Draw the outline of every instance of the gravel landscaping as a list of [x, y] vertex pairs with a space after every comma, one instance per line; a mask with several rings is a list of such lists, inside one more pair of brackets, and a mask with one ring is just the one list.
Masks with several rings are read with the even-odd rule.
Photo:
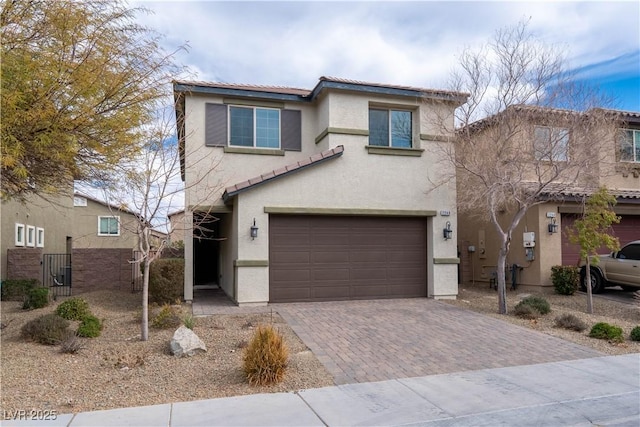
[[[44, 314], [51, 313], [63, 299], [45, 308], [24, 312], [18, 302], [2, 301], [1, 321], [5, 326], [1, 332], [2, 391], [1, 406], [4, 411], [27, 410], [54, 410], [65, 413], [157, 404], [257, 393], [289, 391], [333, 385], [333, 380], [326, 370], [278, 314], [219, 315], [196, 318], [194, 331], [206, 344], [208, 351], [188, 358], [175, 358], [169, 354], [169, 342], [175, 329], [150, 329], [150, 339], [146, 342], [139, 341], [139, 315], [140, 295], [126, 292], [100, 291], [78, 295], [88, 300], [92, 313], [105, 322], [101, 337], [83, 340], [84, 348], [77, 354], [63, 354], [58, 346], [47, 346], [25, 341], [20, 335], [21, 327], [28, 321]], [[606, 354], [640, 353], [640, 343], [627, 340], [621, 344], [587, 337], [589, 330], [576, 332], [554, 327], [554, 318], [560, 314], [571, 313], [583, 320], [590, 327], [597, 322], [608, 322], [622, 327], [626, 339], [634, 326], [640, 325], [640, 307], [594, 298], [595, 314], [587, 316], [585, 296], [577, 294], [573, 296], [545, 295], [552, 307], [552, 312], [535, 320], [520, 319], [512, 315], [497, 315], [497, 297], [495, 291], [477, 287], [461, 288], [459, 299], [447, 303], [475, 311], [599, 350]], [[290, 363], [284, 381], [278, 385], [263, 387], [249, 386], [241, 370], [243, 348], [251, 337], [256, 326], [261, 323], [273, 323], [284, 336], [290, 351]], [[507, 296], [510, 312], [523, 294], [510, 291]]]

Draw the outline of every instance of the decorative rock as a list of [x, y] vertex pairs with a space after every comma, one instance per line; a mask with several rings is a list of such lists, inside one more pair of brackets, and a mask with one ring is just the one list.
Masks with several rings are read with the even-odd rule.
[[182, 326], [176, 330], [170, 343], [170, 346], [172, 354], [177, 357], [192, 356], [198, 351], [207, 351], [204, 343], [193, 331], [183, 326]]

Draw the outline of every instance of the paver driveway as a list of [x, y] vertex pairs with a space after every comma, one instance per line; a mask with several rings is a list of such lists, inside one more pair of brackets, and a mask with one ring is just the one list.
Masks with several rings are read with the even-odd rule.
[[228, 301], [222, 303], [196, 298], [193, 308], [195, 316], [219, 313], [267, 312], [273, 309], [281, 315], [333, 376], [336, 384], [376, 381], [480, 369], [503, 367], [596, 357], [604, 355], [592, 349], [506, 322], [430, 299], [424, 298], [384, 300], [275, 304], [263, 307], [237, 308]]

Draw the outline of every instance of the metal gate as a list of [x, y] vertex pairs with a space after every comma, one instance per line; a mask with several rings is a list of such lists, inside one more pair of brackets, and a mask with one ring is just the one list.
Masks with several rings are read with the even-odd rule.
[[43, 277], [42, 284], [50, 289], [52, 296], [71, 296], [72, 278], [72, 273], [71, 254], [65, 254], [43, 254]]

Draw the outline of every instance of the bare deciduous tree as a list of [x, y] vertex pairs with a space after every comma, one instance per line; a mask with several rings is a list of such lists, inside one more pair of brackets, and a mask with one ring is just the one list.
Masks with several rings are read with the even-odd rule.
[[598, 184], [598, 165], [603, 156], [600, 150], [602, 140], [611, 134], [615, 119], [607, 111], [592, 108], [603, 105], [603, 99], [595, 97], [592, 91], [575, 83], [567, 72], [563, 56], [558, 50], [542, 43], [528, 32], [526, 21], [515, 26], [498, 31], [490, 43], [479, 50], [466, 49], [460, 57], [459, 68], [453, 75], [450, 89], [469, 94], [468, 102], [456, 111], [455, 119], [458, 130], [455, 134], [454, 144], [432, 144], [444, 160], [455, 166], [455, 175], [447, 178], [456, 180], [459, 212], [489, 221], [497, 233], [500, 248], [497, 260], [498, 312], [507, 313], [505, 269], [513, 232], [530, 208], [561, 195], [572, 188], [596, 188]]

